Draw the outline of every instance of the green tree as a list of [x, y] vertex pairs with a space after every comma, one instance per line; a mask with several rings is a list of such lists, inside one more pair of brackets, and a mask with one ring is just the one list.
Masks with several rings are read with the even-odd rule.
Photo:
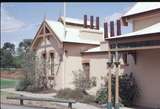
[[9, 42], [5, 42], [3, 46], [3, 49], [8, 51], [13, 55], [15, 52], [15, 45]]
[[14, 67], [14, 62], [13, 57], [10, 51], [6, 50], [2, 48], [0, 50], [0, 58], [1, 68], [9, 68]]
[[32, 39], [24, 39], [23, 41], [19, 43], [19, 45], [18, 49], [19, 53], [26, 53], [29, 49], [31, 45], [32, 41]]
[[9, 42], [5, 42], [3, 46], [0, 50], [0, 58], [1, 68], [8, 68], [15, 67], [14, 60], [14, 56], [13, 56], [15, 53], [15, 45]]
[[32, 39], [24, 39], [24, 40], [20, 42], [18, 47], [17, 50], [17, 56], [14, 57], [14, 60], [16, 67], [22, 67], [23, 59], [24, 59], [26, 54], [29, 50], [32, 42]]

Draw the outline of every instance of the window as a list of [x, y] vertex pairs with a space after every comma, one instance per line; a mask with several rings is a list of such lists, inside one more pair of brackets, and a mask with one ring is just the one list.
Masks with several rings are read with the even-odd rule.
[[48, 27], [47, 29], [45, 26], [45, 33], [49, 33]]
[[[159, 46], [160, 44], [160, 40], [149, 40], [145, 41], [140, 41], [136, 42], [122, 43], [118, 43], [118, 48], [126, 48], [139, 47], [152, 46]], [[115, 43], [111, 44], [110, 45], [110, 46], [113, 50], [116, 46], [116, 44]]]
[[84, 63], [82, 64], [83, 68], [84, 73], [85, 71], [86, 77], [89, 81], [90, 77], [90, 73], [89, 75], [90, 69], [90, 64], [88, 63]]
[[54, 57], [54, 53], [50, 53], [50, 58], [53, 59]]
[[50, 63], [51, 75], [54, 75], [54, 53], [52, 51], [50, 54]]
[[44, 59], [46, 59], [46, 53], [42, 53], [43, 60]]

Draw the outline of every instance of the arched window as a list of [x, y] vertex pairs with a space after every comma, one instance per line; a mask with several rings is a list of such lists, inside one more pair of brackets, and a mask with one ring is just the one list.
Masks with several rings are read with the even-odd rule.
[[84, 73], [85, 72], [87, 80], [91, 79], [90, 78], [90, 66], [89, 62], [85, 62], [87, 63], [82, 63], [83, 69]]
[[42, 58], [45, 59], [46, 59], [46, 53], [44, 51], [42, 54]]
[[52, 50], [49, 54], [50, 56], [50, 67], [51, 75], [54, 75], [54, 56], [55, 58], [54, 53]]

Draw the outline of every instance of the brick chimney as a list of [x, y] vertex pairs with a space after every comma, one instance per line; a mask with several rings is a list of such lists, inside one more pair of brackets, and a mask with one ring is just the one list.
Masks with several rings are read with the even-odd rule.
[[104, 39], [108, 38], [108, 23], [106, 21], [104, 24]]
[[99, 17], [96, 17], [96, 29], [99, 30]]
[[121, 24], [120, 20], [117, 20], [117, 35], [121, 35]]
[[84, 15], [84, 28], [87, 28], [87, 15]]
[[115, 36], [114, 31], [114, 21], [110, 21], [110, 37], [111, 37]]
[[94, 17], [92, 16], [90, 16], [90, 28], [93, 29], [94, 27], [93, 22], [94, 24]]

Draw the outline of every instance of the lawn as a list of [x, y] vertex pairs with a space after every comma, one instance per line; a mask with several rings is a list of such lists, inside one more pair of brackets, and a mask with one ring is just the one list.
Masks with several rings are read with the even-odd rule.
[[1, 90], [3, 88], [14, 88], [15, 87], [17, 82], [19, 81], [15, 79], [1, 79], [3, 78], [0, 79], [1, 87], [0, 86]]

